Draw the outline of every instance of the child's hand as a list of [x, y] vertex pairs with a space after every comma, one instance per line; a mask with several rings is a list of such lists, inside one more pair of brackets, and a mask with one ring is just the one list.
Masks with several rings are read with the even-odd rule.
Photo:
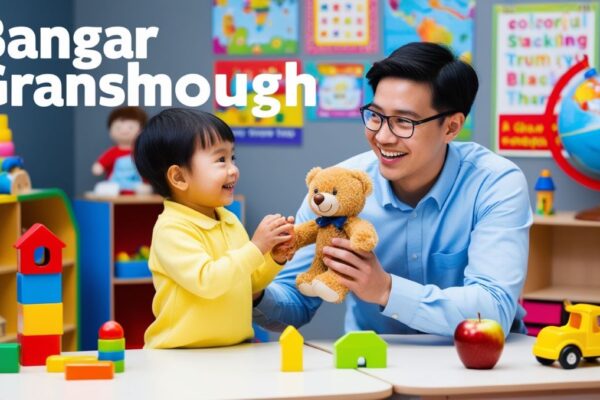
[[293, 225], [289, 223], [286, 219], [279, 214], [273, 215], [266, 215], [257, 228], [251, 240], [259, 249], [264, 254], [265, 254], [272, 250], [277, 245], [289, 241], [292, 237], [293, 229]]
[[294, 217], [289, 216], [287, 220], [288, 224], [290, 224], [290, 237], [288, 240], [273, 247], [271, 251], [271, 256], [277, 263], [282, 264], [292, 259], [296, 251], [295, 242], [294, 229], [293, 225], [294, 221]]

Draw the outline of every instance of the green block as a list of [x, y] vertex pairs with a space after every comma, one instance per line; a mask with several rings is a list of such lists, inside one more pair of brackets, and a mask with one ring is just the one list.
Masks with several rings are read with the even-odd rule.
[[125, 350], [125, 337], [120, 339], [98, 339], [98, 352], [114, 352], [121, 351]]
[[125, 360], [122, 360], [118, 361], [113, 361], [114, 366], [115, 370], [115, 373], [123, 373], [125, 370]]
[[[357, 331], [348, 333], [334, 343], [334, 353], [335, 367], [339, 369], [343, 369], [347, 368], [352, 369], [359, 367], [372, 368], [386, 368], [387, 360], [387, 343], [373, 331]], [[359, 360], [364, 360], [365, 365], [359, 365]]]
[[20, 345], [17, 343], [0, 343], [0, 373], [18, 373], [20, 370], [19, 357]]

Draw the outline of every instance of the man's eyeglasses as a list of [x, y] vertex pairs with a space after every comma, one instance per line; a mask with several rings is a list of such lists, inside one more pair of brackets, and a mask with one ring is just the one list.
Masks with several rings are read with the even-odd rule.
[[371, 104], [366, 105], [361, 107], [360, 110], [363, 122], [367, 129], [374, 132], [379, 132], [383, 124], [384, 120], [387, 120], [388, 127], [393, 134], [398, 137], [407, 139], [413, 137], [415, 126], [447, 116], [455, 113], [457, 111], [446, 111], [421, 120], [413, 120], [405, 117], [397, 116], [387, 116], [370, 109]]

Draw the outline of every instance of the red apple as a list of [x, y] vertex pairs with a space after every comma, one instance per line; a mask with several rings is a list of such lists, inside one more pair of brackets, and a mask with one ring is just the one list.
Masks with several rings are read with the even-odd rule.
[[494, 367], [499, 359], [504, 346], [504, 334], [501, 326], [497, 321], [486, 319], [481, 319], [478, 312], [478, 319], [468, 319], [460, 323], [455, 330], [454, 337], [455, 346], [459, 356], [465, 367], [472, 369], [490, 369]]

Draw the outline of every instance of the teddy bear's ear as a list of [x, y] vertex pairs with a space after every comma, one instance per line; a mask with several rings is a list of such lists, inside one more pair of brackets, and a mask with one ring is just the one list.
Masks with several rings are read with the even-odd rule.
[[322, 168], [318, 167], [313, 167], [308, 173], [306, 177], [306, 185], [310, 187], [310, 183], [315, 176], [320, 172], [322, 171]]
[[371, 194], [372, 190], [372, 182], [368, 174], [362, 171], [354, 170], [352, 172], [352, 176], [359, 180], [362, 183], [364, 195], [367, 196]]

